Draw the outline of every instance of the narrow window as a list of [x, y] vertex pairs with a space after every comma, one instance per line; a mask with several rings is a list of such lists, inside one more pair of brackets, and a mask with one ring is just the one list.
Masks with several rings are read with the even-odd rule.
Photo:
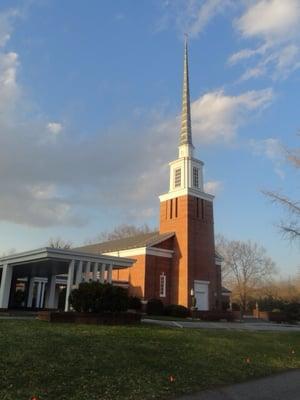
[[160, 287], [159, 289], [160, 297], [166, 297], [166, 277], [165, 273], [162, 273], [160, 276]]
[[199, 216], [199, 198], [197, 198], [196, 201], [196, 217], [198, 220]]
[[175, 187], [180, 187], [181, 185], [181, 168], [177, 168], [176, 170], [175, 168], [174, 184]]
[[170, 219], [174, 218], [173, 217], [173, 199], [171, 199], [170, 202]]
[[205, 203], [203, 199], [201, 199], [201, 215], [203, 221], [205, 218]]
[[198, 168], [194, 167], [193, 168], [193, 186], [197, 188], [199, 187], [199, 172]]
[[178, 198], [176, 198], [175, 201], [175, 216], [177, 219], [178, 215]]

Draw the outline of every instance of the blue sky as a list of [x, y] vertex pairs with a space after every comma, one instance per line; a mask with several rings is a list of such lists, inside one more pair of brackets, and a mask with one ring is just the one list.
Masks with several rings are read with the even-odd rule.
[[215, 193], [215, 230], [231, 239], [253, 240], [263, 244], [284, 275], [294, 274], [299, 264], [299, 248], [284, 241], [274, 225], [284, 214], [261, 195], [261, 189], [281, 190], [299, 200], [299, 176], [285, 161], [281, 146], [299, 147], [300, 59], [300, 0], [248, 0], [238, 2], [230, 0], [160, 0], [118, 1], [77, 0], [36, 0], [26, 1], [2, 0], [0, 7], [0, 176], [2, 189], [0, 195], [0, 252], [28, 249], [45, 245], [50, 237], [61, 237], [79, 244], [121, 223], [158, 225], [159, 195], [168, 190], [168, 162], [176, 158], [179, 131], [178, 120], [181, 104], [183, 45], [184, 32], [189, 32], [193, 135], [198, 157], [205, 162], [205, 176], [208, 191]]

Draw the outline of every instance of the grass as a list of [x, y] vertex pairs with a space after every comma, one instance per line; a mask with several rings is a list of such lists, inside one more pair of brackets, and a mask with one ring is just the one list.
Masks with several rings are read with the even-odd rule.
[[63, 400], [137, 400], [174, 398], [174, 396], [220, 385], [228, 384], [266, 375], [288, 369], [300, 368], [300, 333], [248, 332], [237, 332], [229, 331], [170, 329], [155, 326], [113, 327], [83, 325], [51, 324], [39, 321], [14, 321], [0, 320], [0, 400], [27, 400], [34, 396], [42, 400], [56, 399]]

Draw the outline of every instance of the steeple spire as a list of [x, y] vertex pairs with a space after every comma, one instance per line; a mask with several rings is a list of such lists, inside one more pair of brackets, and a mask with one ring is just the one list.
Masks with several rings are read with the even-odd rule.
[[182, 107], [181, 128], [180, 136], [179, 147], [185, 145], [185, 147], [191, 147], [190, 152], [194, 148], [192, 142], [191, 118], [190, 105], [189, 81], [188, 57], [188, 44], [187, 35], [185, 35], [184, 61], [183, 87]]

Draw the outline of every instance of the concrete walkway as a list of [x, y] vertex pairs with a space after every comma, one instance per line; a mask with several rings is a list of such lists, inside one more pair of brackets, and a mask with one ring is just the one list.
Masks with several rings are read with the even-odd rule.
[[[176, 321], [156, 320], [144, 318], [142, 322], [149, 324], [154, 324], [169, 327], [185, 328], [208, 329], [223, 329], [228, 330], [263, 331], [290, 332], [300, 332], [300, 325], [279, 324], [261, 321], [257, 322], [223, 322], [187, 321]], [[300, 394], [298, 399], [300, 400]]]
[[205, 391], [193, 395], [180, 397], [178, 400], [300, 400], [300, 370], [295, 370], [293, 371], [279, 374], [257, 380], [225, 387], [217, 390]]

